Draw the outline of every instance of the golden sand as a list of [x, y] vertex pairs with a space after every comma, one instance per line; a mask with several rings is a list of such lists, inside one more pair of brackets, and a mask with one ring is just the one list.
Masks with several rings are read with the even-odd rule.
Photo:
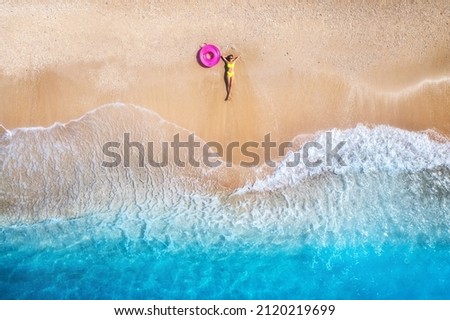
[[[220, 142], [260, 140], [269, 131], [275, 140], [289, 140], [299, 134], [334, 128], [354, 127], [357, 123], [390, 125], [411, 130], [436, 129], [445, 134], [450, 134], [450, 3], [444, 1], [372, 1], [365, 3], [358, 1], [210, 1], [199, 4], [179, 2], [143, 1], [138, 4], [42, 2], [0, 4], [0, 28], [2, 35], [2, 52], [0, 56], [0, 124], [9, 129], [18, 127], [43, 126], [75, 119], [105, 103], [120, 102], [136, 104], [155, 111], [164, 118], [194, 132], [205, 140], [215, 140]], [[196, 61], [196, 52], [204, 42], [217, 44], [225, 54], [232, 53], [242, 56], [236, 64], [236, 76], [231, 101], [225, 101], [224, 69], [222, 63], [211, 69], [202, 68]]]

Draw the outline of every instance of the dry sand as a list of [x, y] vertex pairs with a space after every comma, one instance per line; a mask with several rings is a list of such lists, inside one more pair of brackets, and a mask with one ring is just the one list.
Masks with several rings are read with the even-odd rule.
[[[127, 4], [105, 1], [94, 3], [48, 1], [0, 4], [0, 32], [2, 39], [2, 51], [0, 55], [0, 124], [9, 129], [18, 127], [45, 126], [74, 119], [103, 104], [117, 101], [139, 105], [158, 112], [162, 117], [194, 132], [204, 139], [222, 142], [260, 140], [269, 131], [276, 140], [289, 140], [299, 134], [334, 128], [349, 128], [359, 123], [391, 125], [412, 130], [434, 129], [450, 135], [450, 5], [448, 1], [222, 1], [192, 2], [143, 1]], [[236, 65], [236, 77], [231, 101], [224, 102], [223, 64], [211, 69], [200, 68], [195, 57], [200, 45], [205, 42], [218, 44], [225, 54], [232, 53], [242, 56]]]

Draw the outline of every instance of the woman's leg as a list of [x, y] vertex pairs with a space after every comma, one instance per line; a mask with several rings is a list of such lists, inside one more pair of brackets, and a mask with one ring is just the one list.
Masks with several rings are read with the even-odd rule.
[[234, 77], [229, 77], [228, 80], [228, 89], [227, 100], [228, 100], [231, 93], [233, 78]]
[[226, 76], [226, 92], [227, 92], [225, 100], [226, 101], [228, 100], [230, 93], [230, 83], [231, 79], [227, 74]]

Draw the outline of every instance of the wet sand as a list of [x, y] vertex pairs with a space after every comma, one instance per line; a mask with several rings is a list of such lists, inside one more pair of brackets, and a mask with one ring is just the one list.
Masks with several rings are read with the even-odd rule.
[[[103, 3], [77, 4], [44, 1], [27, 4], [0, 4], [0, 28], [4, 36], [0, 61], [0, 124], [9, 129], [20, 127], [49, 126], [55, 122], [66, 122], [80, 117], [90, 110], [111, 102], [131, 103], [156, 111], [164, 118], [195, 133], [206, 141], [214, 140], [223, 143], [234, 141], [260, 141], [267, 132], [277, 141], [289, 140], [300, 134], [335, 128], [349, 128], [359, 124], [386, 124], [410, 130], [435, 129], [446, 135], [450, 135], [450, 6], [447, 1], [379, 1], [362, 4], [357, 1], [324, 1], [320, 3], [307, 1], [259, 2], [209, 1], [200, 5], [152, 1], [131, 5]], [[239, 55], [231, 101], [225, 101], [224, 69], [222, 63], [211, 69], [200, 68], [195, 58], [200, 45], [205, 42], [217, 44], [223, 52]]]

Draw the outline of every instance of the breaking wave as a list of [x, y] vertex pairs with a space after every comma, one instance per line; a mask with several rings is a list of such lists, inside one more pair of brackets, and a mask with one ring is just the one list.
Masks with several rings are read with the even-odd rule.
[[[410, 132], [386, 126], [369, 127], [361, 125], [352, 129], [332, 131], [334, 141], [346, 141], [340, 152], [345, 165], [334, 162], [330, 166], [307, 167], [301, 163], [293, 168], [286, 165], [301, 148], [300, 137], [294, 140], [297, 149], [291, 150], [275, 169], [263, 177], [257, 173], [261, 168], [252, 169], [259, 178], [236, 189], [228, 187], [224, 183], [231, 171], [222, 166], [210, 168], [204, 166], [180, 168], [174, 165], [158, 168], [149, 166], [139, 167], [135, 158], [131, 159], [131, 166], [110, 168], [100, 166], [103, 160], [102, 145], [109, 141], [120, 141], [124, 132], [129, 132], [136, 141], [169, 141], [177, 133], [186, 138], [190, 132], [160, 118], [157, 114], [135, 106], [116, 104], [99, 108], [75, 121], [46, 128], [18, 129], [4, 133], [1, 139], [1, 159], [0, 209], [3, 241], [25, 243], [40, 234], [40, 244], [58, 246], [85, 238], [87, 229], [92, 231], [91, 237], [123, 237], [161, 243], [167, 248], [175, 250], [194, 243], [203, 247], [224, 246], [228, 243], [283, 246], [373, 243], [419, 242], [431, 245], [450, 241], [450, 141], [434, 132]], [[326, 132], [315, 134], [313, 141], [325, 144]], [[322, 157], [324, 149], [310, 155], [311, 160]], [[60, 234], [57, 243], [53, 238], [55, 233]]]
[[[416, 133], [385, 126], [368, 127], [362, 125], [346, 130], [331, 130], [333, 144], [345, 142], [340, 151], [342, 163], [335, 161], [323, 166], [288, 165], [304, 148], [305, 136], [297, 136], [288, 154], [273, 167], [246, 168], [248, 182], [236, 188], [229, 182], [239, 176], [241, 169], [229, 168], [223, 163], [217, 167], [179, 167], [171, 163], [165, 167], [140, 166], [137, 152], [131, 153], [130, 166], [104, 167], [102, 147], [106, 142], [120, 141], [126, 131], [134, 141], [170, 141], [176, 133], [184, 142], [191, 132], [163, 120], [156, 114], [135, 106], [118, 104], [101, 107], [75, 121], [46, 128], [2, 130], [0, 141], [0, 297], [6, 299], [250, 299], [435, 298], [448, 298], [450, 227], [450, 141], [433, 131]], [[320, 132], [308, 138], [324, 146], [330, 133]], [[316, 148], [309, 156], [310, 162], [323, 158], [325, 149]], [[161, 145], [156, 142], [154, 154], [161, 154]], [[195, 137], [200, 146], [205, 142]]]

